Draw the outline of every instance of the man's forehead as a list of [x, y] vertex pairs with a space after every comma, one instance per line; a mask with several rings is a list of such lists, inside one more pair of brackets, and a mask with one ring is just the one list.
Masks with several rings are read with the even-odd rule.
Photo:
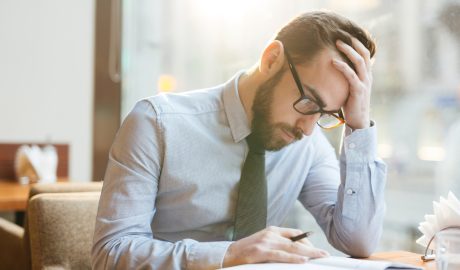
[[319, 91], [314, 88], [314, 87], [304, 83], [302, 83], [305, 92], [306, 90], [307, 92], [307, 94], [311, 95], [320, 106], [324, 108], [325, 106], [326, 108], [327, 104], [322, 98], [320, 94], [318, 93]]
[[[321, 91], [307, 84], [302, 83], [305, 91], [306, 91], [308, 95], [314, 99], [323, 109], [328, 107], [326, 100], [321, 97]], [[335, 112], [339, 112], [340, 110], [340, 108], [329, 108], [328, 111]], [[340, 104], [341, 107], [345, 105], [346, 103], [346, 99], [345, 101], [341, 106]]]
[[[332, 59], [336, 58], [341, 58], [338, 53], [337, 53], [332, 50], [325, 50], [311, 63], [306, 65], [302, 65], [297, 68], [303, 87], [307, 94], [317, 101], [319, 105], [325, 108], [329, 105], [334, 106], [334, 108], [327, 108], [332, 111], [339, 110], [338, 106], [342, 106], [346, 103], [346, 99], [348, 95], [349, 85], [348, 81], [341, 72], [334, 67], [332, 63]], [[334, 100], [338, 98], [340, 98], [342, 104], [338, 105]]]

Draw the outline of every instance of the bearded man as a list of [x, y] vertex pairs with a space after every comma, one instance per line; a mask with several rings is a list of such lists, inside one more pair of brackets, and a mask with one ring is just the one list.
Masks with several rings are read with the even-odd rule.
[[[243, 264], [273, 261], [278, 262], [303, 263], [309, 258], [329, 257], [328, 252], [314, 248], [308, 240], [293, 242], [288, 238], [301, 234], [299, 230], [280, 227], [297, 199], [313, 215], [333, 247], [354, 257], [367, 257], [374, 251], [379, 241], [385, 209], [384, 194], [387, 167], [377, 156], [377, 136], [376, 123], [370, 119], [369, 111], [372, 79], [371, 60], [376, 50], [375, 43], [367, 32], [350, 20], [332, 12], [315, 11], [302, 14], [287, 23], [263, 51], [260, 61], [251, 69], [239, 72], [225, 84], [213, 88], [179, 94], [161, 94], [139, 101], [124, 121], [110, 152], [110, 157], [99, 205], [92, 252], [93, 269], [215, 269]], [[334, 150], [321, 131], [343, 125], [343, 133], [339, 162]]]

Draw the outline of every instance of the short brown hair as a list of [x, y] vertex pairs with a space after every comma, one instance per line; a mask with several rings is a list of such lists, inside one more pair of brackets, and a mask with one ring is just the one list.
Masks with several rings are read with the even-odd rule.
[[294, 64], [304, 64], [315, 60], [319, 53], [325, 49], [330, 49], [340, 53], [343, 60], [347, 62], [349, 66], [355, 70], [354, 66], [345, 54], [339, 51], [336, 47], [335, 42], [339, 39], [352, 47], [352, 41], [350, 35], [356, 38], [369, 50], [371, 59], [376, 51], [376, 45], [370, 34], [365, 30], [349, 19], [333, 12], [327, 11], [313, 11], [300, 14], [294, 18], [281, 28], [275, 36], [273, 40], [277, 40], [283, 43], [284, 46], [291, 56]]

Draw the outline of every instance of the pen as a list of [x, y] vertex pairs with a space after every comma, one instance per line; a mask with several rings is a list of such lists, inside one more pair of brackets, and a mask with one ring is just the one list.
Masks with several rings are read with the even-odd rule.
[[294, 242], [298, 241], [304, 238], [308, 237], [313, 234], [313, 231], [309, 231], [309, 232], [304, 233], [294, 237], [288, 238]]

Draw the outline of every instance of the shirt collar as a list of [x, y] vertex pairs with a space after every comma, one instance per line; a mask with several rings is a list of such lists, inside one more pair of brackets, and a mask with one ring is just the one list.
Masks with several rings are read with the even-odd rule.
[[238, 89], [238, 80], [241, 75], [244, 74], [245, 70], [241, 70], [234, 77], [227, 82], [224, 88], [223, 93], [223, 101], [225, 109], [234, 140], [238, 142], [243, 139], [251, 133], [251, 127], [247, 116], [242, 103], [239, 96]]

